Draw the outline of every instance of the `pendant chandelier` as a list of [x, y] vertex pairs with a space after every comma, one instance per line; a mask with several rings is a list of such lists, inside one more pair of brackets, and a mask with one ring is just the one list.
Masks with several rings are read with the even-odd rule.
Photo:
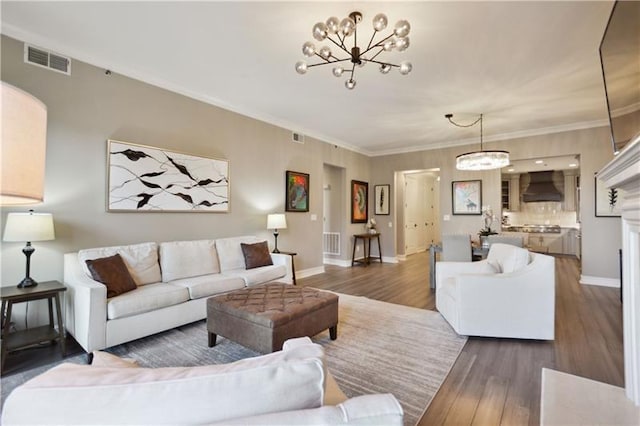
[[[336, 17], [329, 17], [325, 23], [319, 22], [314, 25], [312, 32], [313, 38], [320, 42], [327, 40], [337, 46], [338, 53], [334, 53], [329, 46], [322, 46], [318, 50], [312, 41], [304, 43], [302, 49], [303, 54], [308, 57], [318, 56], [323, 62], [308, 64], [304, 61], [296, 62], [295, 69], [300, 74], [305, 74], [309, 68], [316, 66], [334, 64], [332, 72], [335, 77], [340, 77], [344, 74], [349, 75], [344, 87], [351, 90], [356, 86], [355, 74], [356, 66], [362, 67], [368, 62], [379, 65], [379, 71], [383, 74], [388, 74], [392, 68], [398, 68], [401, 75], [406, 75], [412, 71], [412, 64], [407, 61], [396, 64], [376, 59], [381, 53], [396, 50], [401, 52], [409, 48], [409, 37], [410, 25], [408, 21], [402, 20], [397, 22], [393, 31], [389, 35], [374, 43], [377, 34], [386, 29], [388, 22], [387, 16], [381, 13], [377, 14], [373, 20], [373, 33], [366, 48], [359, 47], [357, 43], [357, 27], [362, 19], [362, 13], [355, 11], [341, 21]], [[349, 48], [345, 42], [353, 35], [353, 44]]]
[[457, 123], [452, 120], [453, 114], [446, 114], [445, 116], [450, 122], [456, 126], [465, 128], [473, 126], [479, 122], [480, 124], [480, 151], [475, 151], [462, 154], [456, 157], [456, 168], [459, 170], [488, 170], [501, 168], [509, 165], [509, 152], [500, 150], [483, 150], [483, 114], [480, 114], [479, 118], [470, 124], [464, 125]]

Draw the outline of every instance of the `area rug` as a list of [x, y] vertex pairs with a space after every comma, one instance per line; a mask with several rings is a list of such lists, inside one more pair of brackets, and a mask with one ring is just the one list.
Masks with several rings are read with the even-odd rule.
[[[392, 393], [403, 406], [405, 425], [415, 425], [431, 401], [453, 365], [467, 339], [458, 336], [437, 312], [381, 302], [362, 297], [339, 294], [339, 313], [338, 340], [331, 341], [327, 330], [312, 339], [324, 347], [328, 367], [344, 392], [349, 397], [373, 393]], [[227, 363], [244, 358], [258, 356], [258, 353], [218, 336], [218, 343], [213, 349], [207, 346], [206, 324], [201, 321], [114, 347], [107, 350], [119, 356], [134, 358], [144, 367], [187, 366]], [[50, 367], [51, 365], [2, 379], [2, 400], [16, 386]], [[84, 363], [87, 357], [77, 356], [65, 361]]]

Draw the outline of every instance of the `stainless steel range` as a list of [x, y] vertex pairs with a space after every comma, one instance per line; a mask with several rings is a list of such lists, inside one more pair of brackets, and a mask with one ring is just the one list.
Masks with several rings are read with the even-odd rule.
[[516, 232], [537, 233], [561, 233], [561, 227], [558, 225], [542, 225], [527, 224], [520, 226], [511, 226], [503, 227], [504, 231]]

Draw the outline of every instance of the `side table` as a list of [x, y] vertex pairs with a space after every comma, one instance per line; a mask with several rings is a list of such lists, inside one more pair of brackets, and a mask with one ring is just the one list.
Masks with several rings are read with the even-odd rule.
[[[378, 246], [378, 251], [379, 255], [377, 258], [382, 264], [382, 257], [380, 239], [380, 233], [364, 233], [362, 234], [354, 234], [354, 241], [352, 255], [352, 261], [351, 266], [354, 266], [355, 263], [362, 263], [366, 266], [370, 264], [372, 258], [371, 255], [371, 240], [376, 238]], [[362, 259], [355, 259], [356, 245], [357, 247], [358, 240], [362, 240], [363, 244], [364, 258]]]
[[[21, 288], [14, 286], [0, 288], [0, 296], [2, 303], [1, 317], [3, 322], [2, 327], [1, 360], [0, 373], [3, 369], [8, 354], [13, 351], [42, 342], [59, 340], [63, 357], [66, 353], [63, 322], [60, 299], [60, 294], [66, 290], [65, 286], [57, 281], [46, 281], [33, 287]], [[19, 303], [33, 301], [47, 298], [49, 314], [49, 325], [35, 327], [30, 329], [17, 331], [10, 333], [10, 327], [13, 305]], [[55, 300], [58, 330], [55, 329], [53, 310], [53, 300]]]
[[280, 254], [290, 255], [291, 256], [292, 268], [292, 275], [293, 285], [297, 285], [296, 279], [296, 275], [294, 261], [294, 257], [298, 254], [295, 252], [279, 251]]

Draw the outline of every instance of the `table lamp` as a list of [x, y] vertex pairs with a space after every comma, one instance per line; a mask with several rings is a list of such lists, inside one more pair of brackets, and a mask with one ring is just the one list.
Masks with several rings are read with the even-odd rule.
[[55, 238], [53, 221], [51, 213], [35, 213], [31, 210], [27, 213], [9, 213], [7, 216], [3, 240], [7, 242], [26, 242], [26, 246], [22, 250], [26, 257], [26, 271], [25, 278], [18, 284], [18, 288], [33, 287], [39, 283], [30, 277], [30, 258], [35, 250], [31, 245], [31, 242], [52, 240]]
[[273, 229], [274, 231], [275, 243], [275, 247], [272, 253], [281, 253], [278, 249], [277, 242], [278, 234], [279, 236], [278, 229], [286, 229], [287, 227], [286, 219], [285, 214], [280, 213], [278, 214], [268, 214], [267, 223], [267, 229]]

